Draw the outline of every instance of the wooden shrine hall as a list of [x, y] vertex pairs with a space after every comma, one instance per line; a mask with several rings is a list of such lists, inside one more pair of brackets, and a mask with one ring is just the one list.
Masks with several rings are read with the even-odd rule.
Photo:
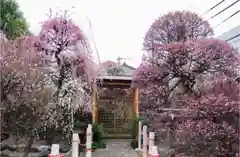
[[93, 101], [92, 105], [93, 109], [92, 113], [93, 119], [93, 123], [100, 124], [103, 130], [104, 135], [105, 139], [106, 137], [112, 138], [116, 137], [123, 138], [131, 137], [131, 134], [134, 120], [139, 117], [139, 90], [136, 88], [131, 88], [132, 75], [135, 69], [125, 63], [121, 64], [117, 62], [108, 61], [101, 64], [101, 69], [99, 78], [98, 83], [99, 90], [93, 93]]

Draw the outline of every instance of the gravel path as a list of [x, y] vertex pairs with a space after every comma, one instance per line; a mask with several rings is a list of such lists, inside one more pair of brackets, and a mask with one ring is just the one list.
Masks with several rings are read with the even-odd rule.
[[[122, 140], [107, 140], [106, 143], [107, 148], [106, 149], [96, 150], [96, 151], [92, 153], [92, 157], [138, 157], [134, 150], [131, 148], [130, 144], [131, 140], [124, 140], [120, 139]], [[81, 153], [80, 157], [85, 157], [85, 153]]]

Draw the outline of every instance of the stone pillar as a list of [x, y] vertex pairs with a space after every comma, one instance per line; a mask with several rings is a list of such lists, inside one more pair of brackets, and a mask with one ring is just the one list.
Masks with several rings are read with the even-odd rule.
[[99, 110], [97, 102], [97, 95], [96, 91], [93, 91], [92, 100], [92, 123], [95, 124], [93, 123], [98, 123], [99, 114]]
[[134, 88], [133, 93], [133, 116], [137, 118], [139, 118], [139, 89], [138, 88]]

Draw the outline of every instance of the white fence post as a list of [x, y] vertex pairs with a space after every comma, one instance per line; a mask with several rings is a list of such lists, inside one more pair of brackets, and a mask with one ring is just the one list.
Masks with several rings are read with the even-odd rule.
[[78, 134], [79, 133], [73, 133], [72, 138], [72, 157], [78, 157], [79, 153], [79, 148], [80, 140]]
[[151, 149], [153, 145], [154, 147], [154, 142], [155, 136], [154, 132], [149, 132], [149, 153], [148, 153], [150, 157], [152, 153], [152, 149]]
[[138, 150], [141, 150], [142, 148], [142, 123], [143, 122], [139, 121], [138, 126]]
[[50, 152], [49, 157], [53, 157], [61, 155], [59, 153], [60, 145], [58, 144], [52, 144], [51, 149], [51, 154]]
[[92, 124], [88, 124], [89, 131], [90, 129], [91, 131], [91, 137], [90, 141], [92, 142], [93, 139], [92, 134]]
[[150, 148], [148, 149], [151, 149], [151, 153], [153, 154], [149, 155], [149, 157], [160, 157], [159, 153], [158, 152], [157, 146], [153, 146]]
[[86, 141], [86, 157], [91, 157], [92, 155], [92, 127], [93, 126], [89, 125], [88, 126], [86, 134], [86, 138], [87, 136]]
[[147, 143], [148, 139], [147, 135], [148, 137], [147, 132], [147, 127], [145, 124], [143, 127], [143, 157], [147, 157], [148, 156], [147, 149], [147, 145], [148, 141]]

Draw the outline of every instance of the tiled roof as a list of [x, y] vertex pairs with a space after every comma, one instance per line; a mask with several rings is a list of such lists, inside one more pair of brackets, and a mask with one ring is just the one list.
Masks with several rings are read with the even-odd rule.
[[[132, 67], [125, 63], [125, 62], [122, 64], [118, 62], [110, 61], [106, 61], [104, 62], [100, 64], [99, 63], [100, 71], [100, 75], [103, 77], [108, 77], [107, 79], [111, 78], [109, 77], [115, 77], [113, 78], [117, 77], [122, 80], [123, 79], [127, 79], [127, 80], [131, 79], [132, 75], [133, 75], [133, 71], [136, 69]], [[118, 74], [115, 74], [109, 73], [109, 69], [113, 69], [111, 68], [121, 69]], [[112, 75], [118, 75], [116, 76], [110, 76]]]
[[106, 68], [110, 66], [116, 65], [117, 63], [113, 61], [107, 60], [109, 61], [106, 61], [102, 63], [100, 63], [100, 67], [102, 68]]

